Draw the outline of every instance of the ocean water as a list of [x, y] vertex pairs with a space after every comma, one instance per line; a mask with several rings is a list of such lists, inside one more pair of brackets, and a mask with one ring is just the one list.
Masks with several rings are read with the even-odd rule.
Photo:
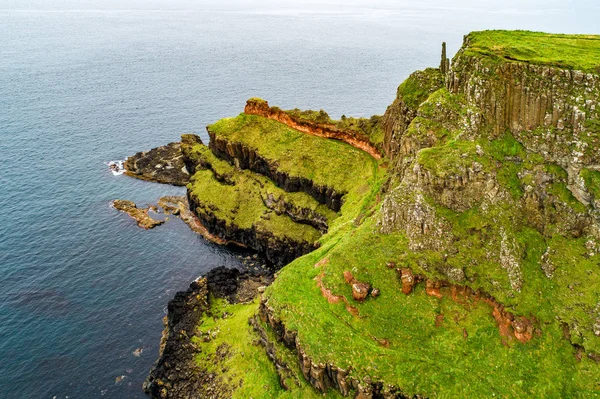
[[112, 175], [104, 163], [178, 139], [181, 132], [197, 132], [207, 141], [204, 125], [241, 112], [247, 98], [258, 95], [283, 108], [325, 108], [332, 116], [381, 114], [394, 97], [397, 85], [412, 71], [439, 64], [440, 43], [445, 40], [452, 55], [461, 45], [462, 35], [472, 30], [498, 28], [590, 33], [600, 33], [600, 9], [593, 1], [512, 1], [493, 2], [375, 1], [220, 1], [0, 0], [0, 398], [142, 398], [141, 384], [157, 356], [166, 304], [177, 290], [185, 289], [191, 280], [215, 266], [241, 266], [237, 255], [206, 242], [176, 218], [151, 231], [140, 230], [130, 218], [108, 207], [112, 198], [132, 199], [139, 204], [154, 203], [162, 195], [184, 193], [183, 189]]

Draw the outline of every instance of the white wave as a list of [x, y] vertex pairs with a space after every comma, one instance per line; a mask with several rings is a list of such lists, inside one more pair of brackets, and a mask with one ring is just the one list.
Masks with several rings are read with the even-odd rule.
[[124, 160], [116, 160], [114, 161], [110, 161], [105, 163], [109, 168], [112, 173], [112, 174], [116, 176], [121, 175], [126, 171], [124, 167]]

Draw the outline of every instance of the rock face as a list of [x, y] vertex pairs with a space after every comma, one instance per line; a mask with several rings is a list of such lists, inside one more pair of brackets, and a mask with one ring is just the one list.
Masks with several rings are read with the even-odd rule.
[[195, 232], [202, 235], [207, 240], [219, 245], [226, 245], [231, 243], [215, 235], [210, 233], [206, 227], [204, 227], [194, 212], [190, 209], [187, 197], [183, 196], [167, 196], [165, 197], [161, 197], [158, 202], [158, 206], [164, 209], [165, 213], [169, 213], [178, 216], [183, 221]]
[[125, 163], [126, 174], [130, 176], [145, 180], [174, 185], [183, 186], [187, 184], [189, 180], [189, 173], [186, 167], [181, 151], [181, 143], [170, 143], [168, 145], [156, 148], [146, 152], [140, 152], [128, 158]]
[[[275, 334], [277, 339], [297, 354], [297, 360], [304, 378], [318, 391], [325, 394], [331, 389], [339, 392], [346, 397], [355, 391], [355, 398], [362, 398], [371, 399], [375, 398], [392, 399], [426, 399], [420, 395], [410, 396], [403, 394], [401, 389], [378, 381], [362, 381], [350, 376], [350, 370], [344, 369], [332, 364], [318, 363], [313, 361], [306, 353], [302, 347], [297, 332], [289, 330], [277, 317], [273, 309], [269, 307], [267, 302], [262, 301], [259, 310], [259, 317]], [[264, 334], [262, 344], [268, 349], [269, 345], [268, 340]], [[256, 322], [254, 322], [255, 329], [259, 329]]]
[[[546, 161], [560, 165], [569, 175], [569, 188], [575, 197], [584, 204], [589, 204], [591, 196], [586, 190], [579, 174], [583, 168], [600, 164], [600, 156], [597, 150], [600, 140], [596, 134], [591, 134], [590, 121], [597, 121], [600, 117], [600, 75], [542, 65], [534, 65], [522, 62], [495, 62], [487, 58], [470, 55], [467, 51], [461, 50], [455, 59], [447, 80], [447, 87], [450, 92], [461, 95], [479, 111], [473, 115], [473, 129], [488, 131], [489, 137], [496, 137], [508, 130], [530, 151], [540, 154]], [[466, 35], [463, 49], [469, 49], [471, 39]]]
[[[379, 231], [386, 234], [399, 232], [405, 235], [424, 270], [452, 281], [477, 278], [476, 265], [486, 263], [488, 270], [500, 271], [504, 282], [489, 286], [490, 295], [519, 304], [511, 299], [523, 292], [528, 284], [525, 268], [531, 266], [532, 247], [523, 237], [529, 233], [535, 235], [543, 249], [535, 256], [539, 261], [537, 267], [547, 279], [556, 279], [557, 263], [562, 264], [563, 281], [560, 293], [567, 288], [567, 269], [581, 267], [587, 262], [586, 255], [567, 265], [575, 251], [586, 253], [585, 241], [593, 248], [600, 239], [600, 213], [596, 202], [597, 184], [583, 176], [598, 170], [600, 135], [596, 122], [600, 117], [600, 78], [597, 74], [494, 57], [473, 51], [469, 34], [445, 76], [445, 85], [427, 96], [416, 109], [399, 105], [387, 110], [386, 131], [389, 136], [392, 171], [378, 221]], [[573, 304], [569, 299], [554, 302], [555, 317], [568, 325], [591, 350], [598, 347], [592, 336], [592, 326], [598, 307], [594, 300]], [[508, 326], [520, 341], [531, 338], [531, 323], [519, 318], [507, 319], [502, 312], [497, 312], [498, 324]], [[403, 292], [412, 292], [411, 272], [402, 272]], [[428, 283], [427, 293], [439, 295], [439, 287]], [[572, 311], [574, 305], [583, 311], [585, 322]], [[429, 251], [444, 255], [434, 261], [426, 255]], [[569, 250], [558, 244], [559, 237], [569, 242]], [[577, 295], [587, 296], [582, 288]], [[477, 252], [485, 247], [485, 255]]]
[[313, 243], [296, 241], [275, 235], [271, 232], [267, 230], [262, 230], [254, 227], [250, 228], [241, 228], [232, 224], [228, 224], [226, 220], [220, 218], [207, 207], [197, 202], [195, 198], [188, 192], [188, 199], [191, 209], [196, 209], [196, 214], [202, 225], [212, 234], [225, 241], [239, 243], [239, 245], [246, 246], [255, 250], [276, 266], [280, 267], [290, 262], [298, 257], [313, 251], [317, 246]]
[[397, 153], [399, 149], [400, 141], [405, 131], [417, 114], [420, 104], [428, 98], [430, 94], [444, 86], [444, 76], [438, 69], [430, 68], [423, 71], [419, 71], [412, 73], [409, 77], [398, 89], [396, 98], [392, 104], [387, 108], [383, 117], [384, 137], [384, 148], [387, 156], [393, 158]]
[[256, 99], [251, 99], [247, 101], [244, 112], [247, 114], [256, 115], [275, 120], [304, 133], [321, 137], [338, 140], [342, 141], [366, 152], [378, 160], [382, 157], [376, 146], [371, 143], [367, 137], [355, 131], [340, 129], [334, 125], [305, 120], [293, 116], [283, 111], [276, 107], [270, 107], [267, 101]]
[[288, 192], [304, 192], [310, 195], [320, 203], [327, 205], [330, 209], [336, 212], [339, 211], [342, 205], [342, 197], [347, 193], [341, 192], [337, 192], [334, 188], [318, 185], [308, 178], [293, 176], [280, 171], [275, 162], [271, 162], [260, 155], [253, 149], [241, 143], [228, 141], [217, 136], [209, 130], [207, 130], [211, 139], [209, 146], [212, 152], [218, 157], [225, 160], [241, 169], [247, 169], [267, 177], [273, 181], [278, 186]]
[[256, 287], [270, 284], [272, 278], [264, 275], [253, 275], [233, 269], [220, 267], [211, 270], [206, 276], [196, 279], [185, 292], [178, 292], [168, 305], [168, 313], [165, 319], [165, 329], [161, 343], [160, 356], [143, 385], [143, 390], [153, 398], [172, 399], [207, 397], [218, 399], [230, 398], [232, 387], [227, 386], [217, 375], [199, 367], [194, 359], [200, 350], [191, 340], [196, 333], [196, 329], [201, 318], [210, 308], [209, 293], [218, 298], [226, 298], [232, 303], [242, 302], [252, 300], [258, 293]]
[[149, 208], [144, 208], [142, 209], [138, 208], [134, 202], [126, 200], [114, 200], [112, 204], [114, 208], [120, 211], [128, 214], [132, 219], [136, 220], [139, 227], [146, 229], [151, 229], [155, 227], [164, 223], [164, 220], [158, 220], [151, 218], [148, 214]]

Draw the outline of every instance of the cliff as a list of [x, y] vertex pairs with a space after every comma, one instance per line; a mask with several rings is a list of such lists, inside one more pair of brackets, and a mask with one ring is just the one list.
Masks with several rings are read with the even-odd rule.
[[[270, 107], [267, 102], [261, 99], [254, 98], [247, 101], [244, 111], [247, 114], [260, 116], [280, 122], [294, 129], [304, 133], [320, 137], [342, 141], [354, 147], [362, 150], [366, 152], [377, 160], [381, 159], [381, 154], [378, 148], [376, 147], [377, 141], [372, 142], [367, 132], [345, 127], [339, 122], [332, 121], [327, 114], [322, 111], [318, 113], [312, 112], [303, 112], [298, 110], [290, 111], [283, 111], [276, 107]], [[316, 120], [318, 118], [324, 121]]]
[[[309, 243], [315, 237], [319, 244], [288, 255], [273, 250], [269, 256], [289, 261], [258, 300], [244, 304], [220, 303], [217, 308], [231, 313], [231, 323], [199, 321], [195, 340], [205, 337], [207, 324], [219, 330], [218, 340], [204, 349], [218, 355], [226, 346], [229, 360], [216, 368], [198, 356], [195, 363], [203, 370], [210, 370], [230, 388], [225, 397], [295, 397], [414, 398], [459, 397], [600, 397], [600, 169], [597, 150], [600, 138], [600, 36], [542, 34], [529, 32], [486, 31], [470, 33], [450, 64], [443, 51], [440, 67], [415, 72], [398, 88], [397, 97], [381, 118], [360, 122], [332, 121], [325, 112], [281, 110], [257, 99], [249, 101], [243, 114], [208, 126], [211, 141], [208, 147], [195, 139], [181, 146], [189, 170], [194, 173], [187, 191], [200, 219], [223, 236], [231, 234], [255, 247], [280, 239], [272, 247], [289, 246], [281, 237]], [[211, 397], [211, 392], [198, 390], [199, 397]], [[314, 229], [297, 231], [297, 224]]]
[[141, 179], [160, 183], [184, 186], [188, 183], [190, 174], [186, 167], [185, 162], [181, 153], [180, 143], [170, 143], [170, 144], [150, 150], [146, 152], [140, 152], [127, 158], [124, 165], [127, 175]]
[[[390, 166], [381, 204], [370, 202], [375, 211], [344, 234], [339, 231], [333, 246], [323, 239], [323, 247], [285, 267], [263, 298], [262, 312], [282, 342], [287, 334], [296, 336], [289, 349], [302, 354], [301, 364], [308, 364], [308, 380], [321, 392], [337, 391], [357, 397], [544, 397], [553, 396], [586, 397], [597, 395], [600, 340], [599, 218], [596, 200], [597, 186], [598, 107], [597, 72], [588, 67], [590, 59], [600, 65], [597, 51], [600, 38], [517, 32], [478, 32], [469, 35], [446, 73], [432, 69], [413, 74], [400, 86], [397, 98], [384, 115], [385, 146]], [[353, 285], [344, 277], [350, 270], [355, 279], [378, 289], [379, 295], [356, 302]], [[555, 62], [559, 49], [570, 64]], [[333, 370], [344, 370], [343, 379]]]

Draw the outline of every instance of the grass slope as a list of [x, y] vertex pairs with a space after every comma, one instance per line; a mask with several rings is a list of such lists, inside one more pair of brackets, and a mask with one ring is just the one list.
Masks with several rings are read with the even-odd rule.
[[[211, 299], [211, 314], [206, 314], [199, 323], [197, 335], [191, 341], [200, 348], [201, 352], [196, 357], [197, 364], [203, 369], [221, 376], [226, 384], [233, 389], [232, 399], [266, 399], [275, 398], [288, 399], [317, 398], [321, 397], [304, 379], [298, 369], [293, 369], [298, 384], [290, 384], [291, 389], [286, 391], [282, 388], [274, 365], [267, 356], [265, 350], [258, 342], [258, 335], [249, 324], [248, 320], [257, 313], [258, 305], [258, 299], [248, 304], [230, 304], [221, 299]], [[287, 348], [277, 345], [277, 351], [279, 356], [286, 359], [289, 364], [293, 366], [296, 358]], [[342, 397], [334, 394], [333, 398]], [[203, 338], [210, 336], [210, 340]], [[217, 352], [223, 356], [216, 356]]]
[[373, 165], [377, 164], [370, 155], [343, 142], [321, 138], [305, 134], [290, 128], [283, 124], [266, 118], [241, 113], [238, 117], [222, 119], [208, 127], [209, 131], [232, 142], [240, 142], [255, 149], [260, 155], [267, 159], [277, 163], [279, 170], [292, 176], [303, 177], [311, 180], [318, 185], [332, 187], [338, 192], [349, 192], [360, 182], [369, 181], [372, 177]]
[[468, 35], [469, 45], [466, 50], [466, 54], [481, 54], [504, 59], [527, 62], [534, 64], [547, 65], [596, 73], [600, 73], [600, 35], [578, 35], [552, 34], [539, 32], [492, 30], [488, 31], [473, 32]]

